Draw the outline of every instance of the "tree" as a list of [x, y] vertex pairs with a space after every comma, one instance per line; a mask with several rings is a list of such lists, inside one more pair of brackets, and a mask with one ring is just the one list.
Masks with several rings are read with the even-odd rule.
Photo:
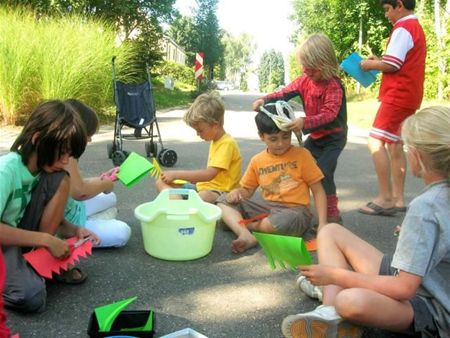
[[449, 20], [450, 0], [447, 0], [445, 9], [441, 5], [439, 0], [434, 0], [434, 25], [436, 37], [436, 53], [438, 74], [437, 75], [437, 100], [444, 100], [444, 88], [445, 84], [449, 85], [448, 76], [446, 73], [449, 61], [449, 54], [446, 48], [446, 37], [448, 40], [448, 34]]
[[174, 40], [178, 44], [184, 49], [187, 55], [187, 61], [190, 66], [194, 66], [195, 57], [196, 53], [200, 51], [204, 52], [204, 67], [206, 76], [209, 80], [213, 79], [215, 73], [214, 68], [223, 63], [224, 47], [221, 41], [223, 33], [219, 26], [216, 14], [218, 0], [197, 0], [198, 7], [193, 10], [193, 17], [179, 17], [174, 21], [169, 30], [169, 34]]
[[[348, 0], [324, 0], [320, 1], [304, 0], [293, 0], [294, 13], [292, 19], [297, 23], [298, 27], [297, 34], [301, 39], [308, 35], [319, 32], [326, 34], [331, 40], [335, 47], [338, 59], [343, 59], [352, 52], [359, 49], [358, 43], [360, 34], [361, 34], [363, 50], [367, 53], [372, 53], [380, 56], [385, 46], [385, 40], [389, 32], [388, 23], [379, 7], [378, 1], [371, 1], [365, 0], [357, 2]], [[321, 13], [319, 16], [315, 13]]]
[[[356, 3], [349, 0], [293, 0], [294, 10], [292, 20], [297, 23], [296, 37], [294, 40], [298, 43], [307, 35], [317, 32], [321, 32], [329, 36], [335, 46], [338, 59], [342, 60], [353, 51], [358, 50], [365, 56], [369, 54], [382, 55], [385, 50], [387, 39], [393, 26], [384, 18], [384, 13], [378, 1], [363, 0]], [[424, 29], [427, 41], [427, 52], [425, 86], [425, 97], [443, 100], [450, 98], [450, 75], [448, 71], [450, 60], [449, 36], [450, 22], [450, 0], [417, 0], [415, 11]], [[321, 13], [320, 17], [314, 13]]]
[[264, 52], [261, 58], [261, 61], [258, 69], [259, 87], [262, 92], [269, 92], [273, 91], [280, 86], [284, 84], [284, 62], [283, 57], [281, 52], [276, 52], [275, 49], [273, 49]]
[[178, 16], [173, 22], [169, 28], [168, 34], [177, 44], [183, 48], [186, 54], [187, 58], [187, 63], [190, 65], [194, 65], [195, 55], [197, 51], [197, 43], [198, 39], [197, 35], [197, 31], [192, 17], [186, 16]]
[[220, 29], [216, 15], [218, 0], [197, 0], [198, 6], [196, 13], [194, 17], [195, 28], [197, 31], [197, 51], [204, 51], [204, 65], [208, 74], [207, 79], [212, 80], [214, 76], [214, 68], [216, 64], [220, 64], [223, 58], [224, 52], [224, 48], [221, 42], [221, 38], [223, 33]]
[[245, 33], [238, 35], [240, 36], [235, 37], [227, 33], [225, 33], [223, 37], [222, 42], [225, 47], [224, 64], [224, 71], [228, 79], [235, 83], [245, 84], [247, 80], [247, 76], [248, 68], [251, 62], [251, 57], [255, 49], [255, 45], [252, 40], [251, 36]]

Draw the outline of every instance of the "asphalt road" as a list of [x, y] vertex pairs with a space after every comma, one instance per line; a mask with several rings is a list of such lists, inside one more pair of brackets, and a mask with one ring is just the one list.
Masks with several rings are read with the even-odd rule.
[[[295, 288], [295, 273], [279, 269], [272, 271], [267, 264], [263, 251], [258, 247], [238, 255], [231, 253], [230, 244], [234, 237], [232, 233], [216, 228], [212, 252], [201, 259], [183, 262], [159, 260], [148, 255], [144, 250], [140, 223], [134, 216], [134, 210], [139, 204], [153, 200], [156, 196], [153, 179], [148, 176], [130, 190], [117, 182], [115, 189], [119, 203], [119, 218], [127, 222], [132, 228], [132, 238], [126, 247], [119, 249], [103, 249], [94, 251], [92, 256], [80, 262], [80, 267], [90, 275], [84, 284], [75, 286], [48, 283], [48, 310], [41, 314], [27, 315], [8, 312], [8, 324], [13, 332], [19, 332], [21, 337], [87, 337], [89, 317], [96, 307], [132, 297], [139, 297], [126, 309], [135, 310], [155, 310], [155, 338], [184, 328], [191, 328], [211, 338], [222, 337], [234, 338], [281, 337], [280, 324], [285, 315], [312, 310], [319, 304], [310, 299]], [[402, 221], [402, 214], [392, 217], [370, 216], [359, 214], [356, 209], [376, 195], [376, 178], [366, 144], [366, 132], [351, 127], [349, 141], [341, 156], [336, 176], [344, 225], [385, 252], [393, 252], [396, 239], [393, 235], [393, 228]], [[194, 131], [185, 125], [182, 120], [183, 109], [158, 112], [158, 122], [165, 148], [175, 150], [178, 155], [177, 168], [202, 168], [206, 166], [208, 144], [197, 137]], [[254, 113], [250, 111], [251, 103], [258, 96], [234, 92], [223, 92], [227, 110], [225, 127], [239, 142], [245, 166], [251, 156], [263, 148], [263, 144], [259, 141], [253, 119]], [[112, 162], [107, 156], [106, 145], [113, 140], [112, 126], [103, 126], [80, 160], [80, 165], [86, 176], [93, 176], [112, 168]], [[406, 183], [406, 195], [409, 202], [421, 189], [421, 182], [409, 176]], [[125, 141], [124, 148], [145, 155], [144, 140]], [[15, 133], [2, 130], [0, 153], [7, 151]], [[392, 337], [387, 333], [377, 330], [366, 330], [364, 337]]]

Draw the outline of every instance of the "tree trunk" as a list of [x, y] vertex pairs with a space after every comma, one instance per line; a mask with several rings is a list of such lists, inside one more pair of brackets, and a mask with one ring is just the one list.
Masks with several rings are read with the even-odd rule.
[[444, 23], [445, 26], [445, 20], [441, 23], [440, 7], [439, 0], [434, 0], [434, 18], [435, 30], [437, 42], [438, 55], [437, 60], [438, 71], [437, 97], [438, 100], [443, 100], [444, 86], [443, 79], [445, 78], [446, 62], [444, 58], [445, 44], [444, 37], [444, 33], [445, 29], [442, 28]]
[[416, 12], [419, 18], [423, 16], [424, 8], [424, 7], [426, 0], [421, 0], [417, 2], [419, 3], [418, 4]]

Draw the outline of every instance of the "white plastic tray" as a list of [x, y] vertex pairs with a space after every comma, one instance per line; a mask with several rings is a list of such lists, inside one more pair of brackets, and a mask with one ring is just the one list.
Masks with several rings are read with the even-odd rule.
[[204, 335], [190, 328], [186, 328], [175, 332], [173, 332], [167, 335], [165, 335], [159, 338], [209, 338]]

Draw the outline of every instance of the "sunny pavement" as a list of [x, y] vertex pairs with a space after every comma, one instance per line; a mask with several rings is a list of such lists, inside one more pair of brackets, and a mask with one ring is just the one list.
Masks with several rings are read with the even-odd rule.
[[[98, 249], [86, 260], [82, 259], [79, 266], [90, 275], [83, 285], [65, 285], [48, 283], [48, 308], [43, 314], [25, 315], [8, 311], [8, 323], [13, 332], [20, 332], [21, 337], [87, 337], [89, 317], [96, 307], [135, 296], [137, 300], [127, 307], [132, 310], [144, 310], [151, 309], [155, 310], [156, 337], [189, 327], [211, 338], [220, 337], [234, 338], [281, 337], [280, 324], [285, 315], [312, 310], [318, 303], [301, 293], [295, 286], [295, 272], [278, 269], [272, 272], [267, 263], [263, 252], [259, 246], [239, 255], [231, 253], [230, 244], [234, 237], [232, 233], [216, 229], [212, 252], [200, 259], [182, 262], [159, 260], [148, 255], [144, 250], [140, 222], [134, 217], [134, 210], [139, 204], [153, 200], [156, 196], [153, 177], [147, 176], [130, 190], [117, 182], [115, 189], [119, 203], [119, 219], [126, 221], [132, 228], [132, 236], [127, 246], [120, 249]], [[402, 214], [391, 217], [361, 215], [356, 210], [376, 195], [376, 178], [366, 144], [367, 131], [351, 127], [348, 143], [340, 158], [336, 174], [336, 179], [341, 209], [345, 226], [383, 251], [393, 253], [396, 241], [393, 232], [394, 227], [402, 222]], [[177, 109], [158, 112], [157, 117], [164, 147], [176, 151], [178, 158], [175, 168], [201, 168], [206, 167], [208, 144], [198, 138], [193, 130], [185, 125], [181, 118], [185, 109]], [[250, 106], [257, 94], [244, 94], [237, 92], [222, 92], [226, 105], [225, 129], [238, 140], [243, 158], [244, 169], [251, 156], [263, 148], [263, 144], [259, 141]], [[111, 168], [113, 163], [107, 156], [106, 145], [113, 140], [113, 126], [102, 126], [79, 162], [85, 176], [95, 176]], [[6, 152], [17, 133], [18, 128], [1, 128], [0, 154]], [[421, 182], [409, 175], [406, 182], [406, 197], [409, 202], [421, 189]], [[124, 149], [145, 155], [144, 140], [133, 139], [124, 142]], [[393, 335], [377, 330], [367, 330], [363, 337], [390, 337]]]

